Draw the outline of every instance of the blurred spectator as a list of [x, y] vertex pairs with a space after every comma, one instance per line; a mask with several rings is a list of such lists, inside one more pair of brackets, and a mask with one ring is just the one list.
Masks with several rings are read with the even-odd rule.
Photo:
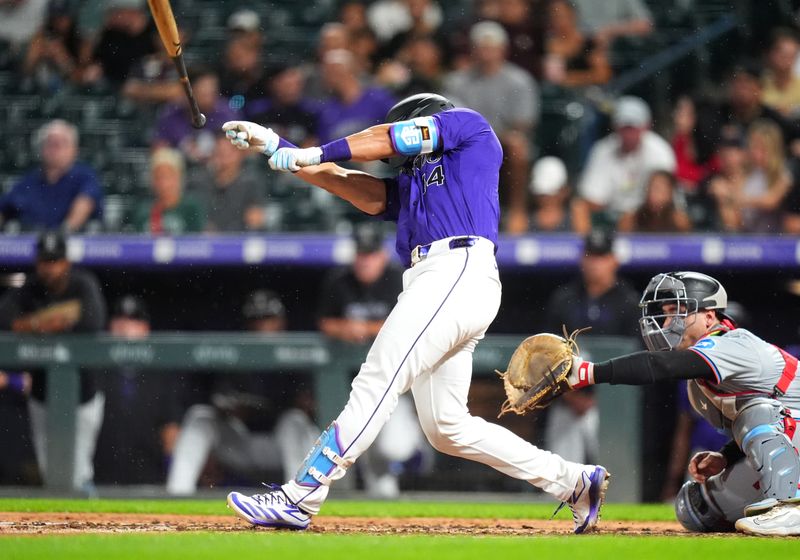
[[11, 221], [17, 222], [19, 227], [24, 230], [47, 228], [63, 228], [70, 232], [82, 229], [91, 221], [98, 221], [102, 218], [103, 200], [102, 190], [94, 171], [87, 165], [76, 161], [78, 153], [78, 132], [75, 126], [58, 118], [46, 124], [37, 131], [35, 137], [41, 158], [41, 168], [30, 172], [13, 185], [10, 191], [0, 197], [0, 214], [8, 226]]
[[202, 231], [204, 227], [203, 213], [199, 205], [191, 195], [184, 193], [185, 164], [183, 156], [176, 150], [168, 148], [159, 148], [152, 153], [150, 164], [152, 199], [140, 203], [134, 212], [133, 225], [137, 231], [158, 235], [176, 235]]
[[438, 29], [443, 20], [443, 13], [440, 6], [434, 0], [378, 0], [367, 7], [367, 17], [369, 25], [381, 43], [387, 43], [398, 34], [407, 31], [413, 27], [415, 19], [421, 22], [427, 29], [434, 30]]
[[715, 154], [708, 160], [703, 162], [699, 161], [696, 143], [694, 135], [697, 120], [695, 103], [689, 96], [680, 96], [677, 101], [673, 113], [673, 133], [671, 144], [676, 160], [676, 177], [682, 188], [689, 192], [695, 192], [700, 181], [706, 178], [709, 173], [717, 168], [718, 162]]
[[573, 226], [578, 233], [587, 233], [591, 228], [594, 221], [599, 220], [613, 226], [622, 214], [635, 210], [644, 202], [646, 184], [654, 170], [675, 171], [675, 158], [671, 148], [665, 140], [650, 130], [651, 116], [649, 107], [641, 98], [623, 95], [617, 102], [612, 118], [614, 132], [596, 143], [591, 151], [579, 185], [579, 198], [573, 204]]
[[428, 0], [405, 0], [405, 5], [409, 20], [408, 27], [394, 34], [388, 41], [384, 41], [380, 53], [380, 58], [394, 58], [412, 39], [425, 38], [433, 40], [442, 47], [447, 43], [446, 39], [440, 32], [440, 23], [429, 17], [432, 3]]
[[295, 66], [281, 65], [270, 69], [265, 79], [268, 84], [269, 96], [249, 103], [245, 108], [247, 118], [264, 126], [271, 128], [281, 137], [298, 146], [311, 146], [317, 144], [318, 105], [306, 97], [304, 88], [306, 79], [301, 69]]
[[568, 202], [570, 195], [567, 171], [563, 161], [553, 156], [544, 156], [534, 164], [531, 175], [530, 189], [533, 196], [534, 209], [531, 221], [531, 230], [536, 231], [550, 232], [571, 230], [570, 218], [568, 210]]
[[379, 48], [376, 37], [369, 28], [358, 31], [353, 31], [349, 32], [351, 39], [349, 49], [353, 54], [358, 73], [367, 77], [373, 73], [376, 60], [379, 56]]
[[338, 14], [338, 21], [343, 24], [350, 34], [368, 29], [368, 25], [366, 11], [366, 2], [363, 0], [347, 0], [340, 3]]
[[[545, 50], [549, 59], [556, 58], [563, 67], [562, 78], [555, 82], [567, 88], [577, 88], [607, 83], [611, 77], [611, 69], [607, 56], [605, 44], [583, 34], [577, 26], [577, 15], [573, 6], [566, 0], [551, 0], [548, 7]], [[551, 73], [549, 81], [553, 81], [552, 76], [556, 73]], [[551, 59], [550, 64], [556, 64]]]
[[163, 109], [157, 121], [153, 144], [154, 148], [166, 146], [180, 149], [191, 163], [203, 163], [210, 157], [215, 145], [215, 131], [219, 130], [224, 122], [240, 118], [239, 112], [231, 109], [226, 99], [220, 97], [218, 76], [211, 70], [201, 67], [192, 70], [190, 74], [194, 95], [200, 110], [207, 118], [205, 128], [198, 130], [192, 127], [189, 107], [185, 100], [178, 102]]
[[797, 118], [800, 114], [800, 78], [794, 74], [794, 65], [800, 52], [800, 42], [795, 31], [788, 29], [779, 29], [773, 33], [771, 44], [766, 59], [767, 70], [764, 74], [762, 100], [765, 105], [780, 112], [785, 118]]
[[305, 93], [306, 97], [317, 100], [324, 99], [331, 95], [332, 91], [324, 80], [322, 67], [324, 59], [329, 52], [349, 49], [351, 44], [350, 33], [346, 26], [337, 22], [330, 22], [323, 25], [320, 30], [317, 44], [315, 60], [311, 63], [307, 64], [304, 70], [306, 81]]
[[653, 30], [652, 16], [649, 10], [641, 0], [573, 0], [580, 18], [581, 26], [587, 33], [602, 44], [610, 45], [616, 38], [637, 37], [649, 35]]
[[[598, 229], [592, 231], [585, 239], [580, 277], [560, 287], [550, 296], [545, 312], [547, 332], [561, 333], [564, 328], [569, 332], [579, 328], [592, 327], [587, 336], [600, 335], [635, 336], [637, 329], [639, 295], [628, 282], [617, 275], [619, 264], [613, 252], [613, 235], [608, 231]], [[595, 461], [599, 447], [598, 436], [599, 416], [593, 391], [578, 391], [557, 402], [549, 409], [545, 434], [545, 448], [572, 461]]]
[[[184, 90], [178, 78], [178, 74], [173, 61], [161, 44], [161, 40], [156, 32], [150, 36], [156, 47], [155, 52], [145, 56], [133, 64], [122, 88], [122, 95], [136, 103], [158, 105], [165, 103], [184, 103]], [[186, 40], [183, 29], [179, 29], [182, 43]]]
[[780, 128], [787, 147], [800, 137], [800, 122], [784, 118], [779, 112], [762, 103], [762, 70], [760, 66], [748, 60], [734, 67], [727, 82], [725, 100], [720, 104], [700, 104], [697, 109], [698, 118], [694, 136], [698, 162], [708, 162], [715, 153], [722, 132], [735, 126], [743, 135], [756, 120], [766, 119], [776, 123]]
[[223, 57], [218, 67], [219, 85], [220, 92], [224, 97], [231, 98], [240, 95], [243, 99], [232, 100], [234, 104], [241, 103], [237, 108], [243, 107], [252, 100], [263, 97], [264, 92], [262, 50], [264, 39], [260, 30], [261, 22], [257, 13], [248, 9], [242, 9], [232, 13], [227, 22], [229, 37], [224, 49]]
[[261, 194], [261, 179], [253, 170], [244, 166], [248, 153], [238, 149], [229, 142], [221, 133], [217, 138], [216, 147], [207, 165], [192, 176], [188, 183], [187, 190], [198, 197], [206, 212], [206, 232], [239, 232], [259, 229], [264, 226], [263, 200]]
[[490, 123], [503, 145], [505, 158], [504, 169], [500, 172], [505, 180], [501, 195], [506, 194], [505, 200], [506, 230], [517, 235], [528, 229], [528, 219], [526, 197], [527, 178], [530, 168], [530, 139], [539, 114], [538, 88], [534, 79], [525, 71], [506, 60], [508, 41], [508, 35], [498, 23], [486, 21], [477, 24], [469, 31], [473, 50], [474, 66], [469, 69], [455, 72], [446, 77], [445, 83], [448, 94], [453, 100], [482, 114]]
[[672, 173], [665, 171], [655, 171], [650, 177], [645, 192], [645, 199], [639, 208], [622, 216], [618, 224], [618, 231], [627, 232], [668, 233], [679, 233], [691, 231], [691, 222], [687, 213], [676, 204], [678, 197], [676, 177]]
[[541, 65], [545, 47], [544, 34], [544, 26], [545, 18], [541, 16], [547, 8], [547, 0], [499, 0], [495, 16], [484, 18], [495, 20], [503, 26], [509, 38], [508, 51], [507, 57], [510, 62], [526, 70], [538, 79], [541, 77]]
[[381, 63], [376, 72], [376, 82], [390, 89], [399, 97], [405, 97], [419, 93], [442, 91], [443, 87], [444, 71], [443, 53], [439, 44], [429, 37], [418, 37], [409, 40], [402, 50], [398, 55], [398, 59], [385, 60]]
[[[166, 487], [168, 493], [176, 495], [192, 494], [196, 491], [205, 465], [211, 459], [228, 471], [255, 481], [262, 480], [267, 471], [280, 470], [285, 480], [292, 477], [298, 464], [302, 462], [308, 446], [312, 446], [319, 434], [319, 429], [313, 421], [313, 399], [305, 383], [298, 383], [298, 376], [289, 377], [287, 372], [276, 372], [268, 376], [244, 375], [204, 375], [212, 383], [209, 402], [192, 406], [185, 415], [175, 447]], [[285, 330], [286, 321], [284, 304], [274, 292], [267, 290], [257, 290], [249, 295], [242, 309], [242, 316], [247, 330], [268, 337]], [[281, 383], [284, 379], [292, 383]]]
[[[98, 333], [104, 329], [106, 321], [106, 309], [99, 282], [91, 272], [73, 267], [67, 257], [67, 240], [61, 233], [49, 231], [40, 235], [37, 241], [35, 273], [22, 287], [8, 290], [0, 300], [0, 329], [22, 334], [48, 335], [63, 333]], [[76, 415], [75, 461], [73, 475], [73, 489], [93, 495], [93, 460], [98, 432], [103, 420], [104, 394], [98, 392], [94, 373], [82, 369], [80, 373], [79, 404]], [[30, 393], [29, 412], [34, 448], [41, 473], [47, 472], [47, 409], [45, 404], [47, 378], [43, 371], [33, 370]]]
[[362, 85], [356, 72], [353, 55], [348, 50], [335, 50], [327, 53], [323, 61], [322, 69], [324, 83], [334, 93], [321, 104], [319, 115], [319, 142], [326, 143], [383, 122], [389, 109], [394, 105], [395, 100], [387, 90], [379, 87], [366, 87]]
[[23, 72], [44, 90], [56, 90], [66, 81], [79, 80], [83, 62], [82, 57], [86, 51], [86, 43], [79, 34], [74, 16], [67, 0], [55, 0], [50, 3], [44, 25], [32, 39], [28, 47], [23, 66]]
[[748, 132], [748, 148], [750, 168], [746, 178], [739, 190], [732, 189], [718, 193], [721, 215], [725, 228], [731, 231], [740, 231], [752, 233], [777, 233], [782, 230], [781, 219], [781, 206], [792, 185], [792, 179], [786, 167], [783, 142], [779, 127], [772, 122], [761, 120], [752, 124]]
[[[173, 372], [146, 370], [139, 366], [121, 366], [115, 371], [106, 373], [100, 382], [105, 396], [105, 409], [103, 426], [99, 435], [95, 460], [97, 484], [163, 484], [166, 477], [166, 468], [179, 432], [179, 424], [182, 414], [179, 385], [180, 377]], [[150, 316], [145, 302], [136, 295], [126, 295], [119, 298], [113, 306], [108, 328], [110, 335], [126, 340], [140, 340], [148, 337], [151, 330]]]
[[36, 34], [45, 22], [48, 0], [2, 0], [0, 4], [0, 47], [5, 41], [14, 53], [22, 52], [25, 46]]
[[[384, 246], [384, 236], [379, 223], [363, 223], [356, 227], [354, 234], [356, 254], [352, 265], [334, 269], [326, 275], [320, 292], [318, 314], [320, 331], [333, 339], [348, 343], [363, 344], [371, 341], [378, 333], [402, 289], [402, 272], [390, 262], [389, 255]], [[393, 498], [399, 494], [398, 475], [403, 463], [422, 453], [431, 451], [420, 429], [413, 404], [409, 395], [401, 397], [391, 418], [381, 431], [375, 443], [363, 457], [365, 461], [359, 467], [367, 492], [374, 497]]]
[[699, 185], [696, 193], [690, 193], [688, 200], [690, 217], [696, 229], [707, 231], [717, 231], [726, 229], [722, 216], [723, 212], [728, 213], [727, 207], [732, 204], [732, 198], [729, 193], [741, 192], [749, 172], [749, 161], [746, 141], [739, 129], [734, 127], [724, 130], [720, 139], [717, 153], [718, 169], [702, 181]]
[[86, 68], [83, 74], [83, 80], [87, 82], [95, 82], [102, 77], [113, 85], [121, 85], [127, 78], [132, 67], [144, 57], [155, 52], [157, 47], [153, 40], [152, 35], [155, 31], [145, 7], [145, 0], [111, 0], [106, 5], [105, 21], [92, 53], [92, 64]]
[[796, 178], [792, 187], [783, 204], [782, 221], [783, 232], [796, 235], [800, 235], [800, 190]]

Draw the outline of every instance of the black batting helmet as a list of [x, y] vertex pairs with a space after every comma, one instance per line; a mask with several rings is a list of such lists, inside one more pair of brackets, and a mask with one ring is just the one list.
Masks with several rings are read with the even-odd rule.
[[[420, 93], [408, 97], [398, 102], [389, 110], [386, 116], [385, 122], [392, 123], [412, 119], [417, 117], [428, 116], [454, 108], [454, 104], [448, 99], [442, 95], [431, 93]], [[402, 156], [397, 156], [384, 161], [395, 168], [399, 168], [403, 166], [413, 158]]]

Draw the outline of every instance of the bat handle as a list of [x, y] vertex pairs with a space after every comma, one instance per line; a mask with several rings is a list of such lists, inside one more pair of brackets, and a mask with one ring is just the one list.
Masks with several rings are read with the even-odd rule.
[[206, 119], [205, 115], [201, 113], [194, 95], [182, 54], [179, 54], [172, 58], [179, 75], [179, 78], [189, 103], [191, 114], [191, 118], [193, 127], [198, 129], [203, 127], [206, 123]]

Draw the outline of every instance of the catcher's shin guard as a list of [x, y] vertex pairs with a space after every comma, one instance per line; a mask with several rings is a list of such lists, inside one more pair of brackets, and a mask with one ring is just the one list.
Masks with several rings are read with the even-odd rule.
[[800, 458], [791, 441], [784, 431], [784, 419], [783, 408], [776, 400], [758, 398], [745, 405], [740, 411], [733, 424], [733, 434], [737, 443], [746, 455], [748, 463], [759, 475], [759, 486], [764, 498], [774, 498], [778, 500], [788, 500], [798, 496], [798, 481], [800, 477]]
[[348, 467], [352, 465], [352, 461], [346, 460], [341, 456], [343, 452], [338, 436], [338, 425], [333, 421], [328, 428], [322, 433], [306, 457], [295, 476], [295, 482], [303, 486], [314, 487], [321, 485], [329, 486], [334, 481], [343, 477]]

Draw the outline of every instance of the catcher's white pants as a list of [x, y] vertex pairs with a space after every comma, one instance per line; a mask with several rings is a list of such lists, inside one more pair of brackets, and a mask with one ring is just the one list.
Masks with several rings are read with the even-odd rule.
[[[502, 427], [470, 415], [466, 405], [472, 372], [472, 353], [500, 308], [501, 288], [492, 243], [481, 238], [475, 246], [449, 250], [448, 240], [435, 241], [426, 258], [405, 272], [403, 278], [404, 289], [373, 344], [353, 383], [348, 402], [336, 420], [344, 459], [355, 460], [369, 447], [395, 408], [400, 395], [411, 389], [422, 429], [432, 446], [442, 452], [484, 463], [510, 476], [527, 481], [561, 500], [566, 499], [574, 489], [583, 466], [536, 447]], [[282, 487], [290, 499], [312, 514], [317, 514], [328, 493], [328, 486], [309, 489], [291, 480]]]
[[[90, 400], [79, 405], [76, 412], [75, 457], [74, 456], [73, 486], [74, 490], [85, 490], [87, 486], [93, 483], [94, 472], [93, 463], [97, 440], [102, 424], [104, 415], [105, 395], [98, 391]], [[45, 403], [32, 398], [28, 402], [28, 406], [33, 446], [41, 474], [45, 475], [47, 467], [47, 409]]]

